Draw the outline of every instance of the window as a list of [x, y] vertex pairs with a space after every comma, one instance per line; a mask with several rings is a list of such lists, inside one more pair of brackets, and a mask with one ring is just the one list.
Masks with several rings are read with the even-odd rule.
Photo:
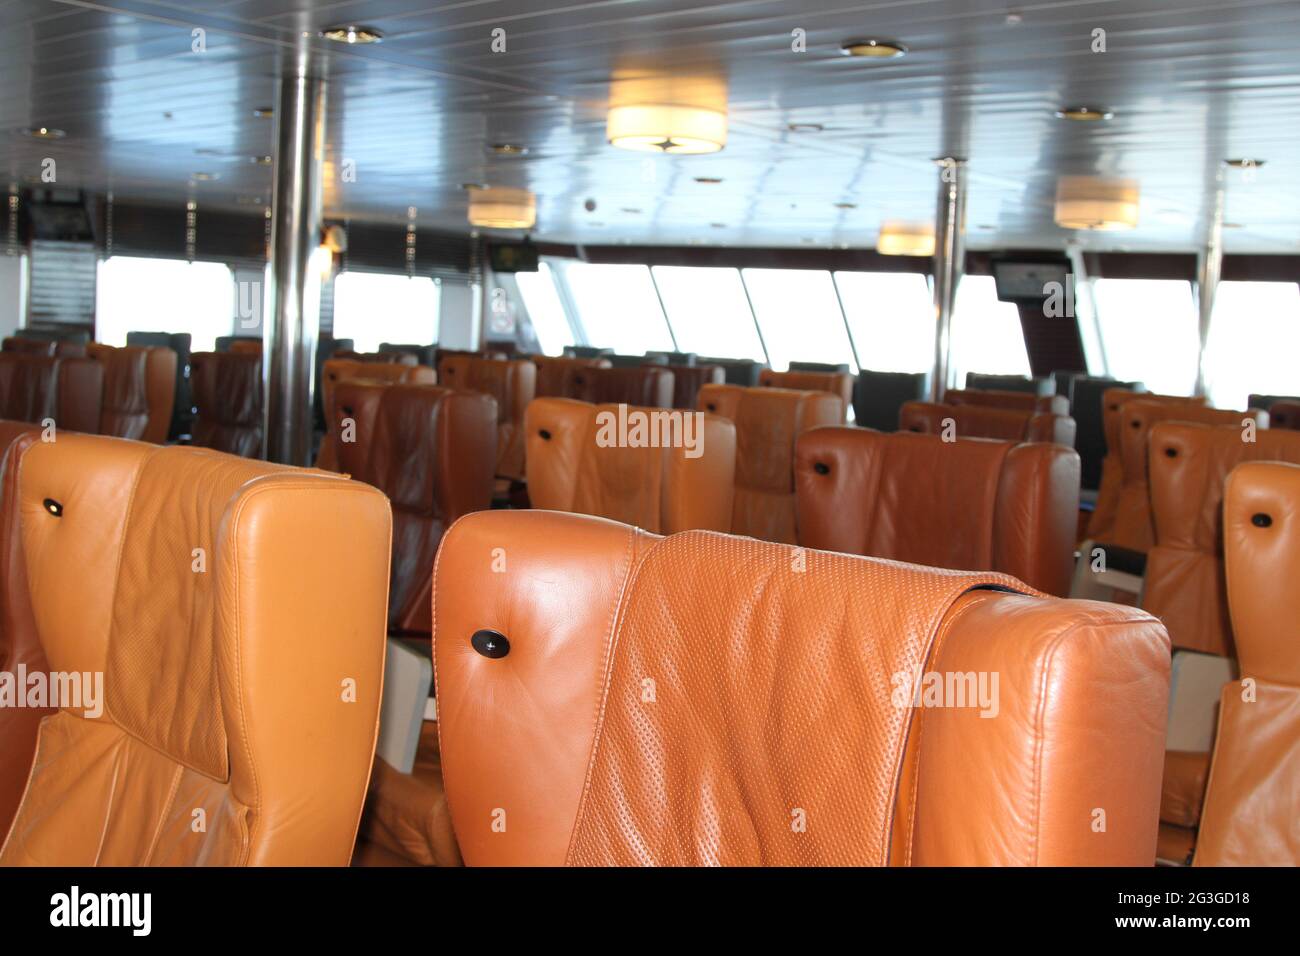
[[539, 264], [539, 272], [515, 272], [514, 278], [543, 353], [549, 355], [560, 355], [565, 346], [573, 344], [574, 337], [561, 301], [554, 285], [554, 278], [550, 264], [544, 261]]
[[1119, 380], [1144, 382], [1150, 392], [1189, 396], [1195, 388], [1199, 348], [1198, 320], [1190, 282], [1181, 280], [1113, 279], [1100, 278], [1094, 283], [1094, 295], [1102, 338], [1111, 374]]
[[1207, 351], [1207, 377], [1211, 400], [1219, 408], [1246, 409], [1250, 393], [1282, 395], [1300, 395], [1300, 294], [1300, 285], [1284, 282], [1237, 282], [1220, 282], [1217, 289]]
[[743, 273], [774, 371], [786, 371], [791, 361], [804, 361], [847, 365], [856, 372], [856, 365], [830, 273], [825, 271], [773, 269], [745, 269]]
[[585, 331], [588, 345], [613, 348], [616, 353], [634, 355], [652, 351], [672, 351], [674, 346], [648, 267], [643, 265], [599, 265], [572, 261], [564, 266], [564, 276], [569, 285], [578, 314], [578, 318]]
[[212, 351], [217, 337], [231, 334], [235, 312], [235, 286], [230, 268], [223, 263], [114, 256], [99, 263], [96, 299], [96, 336], [98, 341], [115, 346], [125, 345], [128, 331], [153, 331], [190, 334], [192, 351]]
[[932, 368], [934, 356], [935, 322], [934, 306], [926, 276], [916, 273], [837, 272], [834, 276], [857, 352], [864, 368], [885, 372], [928, 372]]
[[739, 271], [732, 268], [669, 267], [656, 266], [652, 271], [679, 347], [682, 351], [710, 357], [748, 359], [763, 362], [765, 357]]
[[1031, 372], [1018, 310], [1014, 304], [998, 300], [994, 277], [969, 275], [961, 278], [958, 286], [951, 329], [950, 352], [955, 381], [958, 387], [963, 387], [967, 373], [1029, 376]]
[[376, 352], [381, 342], [423, 344], [435, 343], [438, 334], [440, 289], [437, 281], [430, 277], [347, 271], [338, 275], [334, 284], [334, 308], [333, 335], [337, 338], [352, 338], [357, 352]]

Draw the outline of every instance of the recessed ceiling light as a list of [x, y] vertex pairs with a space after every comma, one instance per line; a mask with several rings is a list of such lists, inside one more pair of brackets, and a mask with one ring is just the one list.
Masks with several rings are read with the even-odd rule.
[[908, 52], [907, 47], [897, 41], [877, 38], [865, 38], [846, 41], [841, 45], [841, 52], [847, 56], [886, 59], [902, 57]]
[[255, 205], [259, 206], [264, 205], [263, 197], [259, 196], [238, 196], [236, 199], [236, 203], [240, 205]]
[[789, 132], [798, 133], [802, 133], [823, 132], [825, 127], [822, 124], [816, 123], [790, 123], [786, 126]]
[[273, 157], [269, 155], [259, 155], [248, 158], [250, 162], [257, 165], [268, 166], [272, 165], [273, 161]]
[[1111, 110], [1102, 108], [1086, 106], [1074, 106], [1057, 110], [1054, 115], [1058, 118], [1078, 122], [1093, 122], [1109, 120], [1115, 115]]
[[634, 215], [638, 215], [642, 213], [642, 210], [638, 208], [625, 207], [620, 210], [624, 214]]
[[1222, 222], [1222, 228], [1227, 229], [1239, 229], [1244, 227], [1242, 223], [1232, 222]]
[[1248, 169], [1257, 168], [1265, 165], [1266, 160], [1262, 159], [1243, 158], [1224, 159], [1225, 164], [1232, 168], [1241, 169]]
[[695, 177], [694, 182], [701, 184], [719, 184], [723, 182], [722, 178], [710, 177]]
[[274, 114], [274, 108], [269, 106], [267, 107], [258, 107], [253, 110], [253, 115], [258, 118], [271, 118]]
[[201, 171], [192, 173], [190, 178], [195, 181], [214, 181], [219, 179], [219, 174], [211, 172]]
[[320, 31], [319, 36], [332, 41], [350, 44], [365, 44], [382, 42], [383, 34], [374, 28], [349, 24], [330, 27]]
[[726, 224], [719, 222], [711, 222], [709, 227], [716, 229], [722, 229], [726, 228]]
[[857, 208], [857, 204], [849, 202], [838, 202], [834, 204], [835, 208], [843, 210], [851, 210]]
[[520, 144], [506, 143], [497, 143], [489, 146], [489, 150], [496, 155], [517, 157], [526, 155], [530, 152], [529, 147]]
[[50, 140], [65, 138], [66, 134], [65, 130], [42, 126], [25, 127], [19, 131], [23, 134], [32, 138]]
[[480, 190], [488, 188], [487, 184], [476, 182], [466, 182], [459, 185], [462, 190]]

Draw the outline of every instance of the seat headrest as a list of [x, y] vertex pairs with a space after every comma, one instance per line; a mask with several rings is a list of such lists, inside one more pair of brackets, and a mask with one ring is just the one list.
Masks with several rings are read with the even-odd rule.
[[785, 372], [776, 372], [769, 368], [760, 370], [758, 384], [761, 386], [810, 391], [824, 391], [840, 397], [846, 410], [852, 402], [853, 397], [854, 379], [853, 375], [845, 372], [803, 370], [793, 370]]

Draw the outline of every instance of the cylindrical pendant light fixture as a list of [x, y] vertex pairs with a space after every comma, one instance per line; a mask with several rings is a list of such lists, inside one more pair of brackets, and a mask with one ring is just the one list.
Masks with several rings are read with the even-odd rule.
[[1096, 230], [1102, 231], [1135, 228], [1138, 222], [1139, 206], [1139, 190], [1137, 181], [1128, 179], [1109, 179], [1085, 176], [1069, 176], [1058, 179], [1055, 207], [1055, 221], [1061, 228]]
[[503, 187], [487, 187], [489, 188], [470, 190], [469, 198], [468, 220], [471, 225], [483, 228], [508, 229], [531, 229], [536, 223], [536, 196], [528, 190]]
[[884, 221], [881, 226], [875, 250], [881, 255], [890, 255], [929, 257], [934, 255], [935, 247], [935, 231], [934, 224], [902, 221]]

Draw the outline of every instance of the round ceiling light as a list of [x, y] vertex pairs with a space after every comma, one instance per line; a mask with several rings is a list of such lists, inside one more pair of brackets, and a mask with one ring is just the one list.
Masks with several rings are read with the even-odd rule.
[[489, 187], [469, 191], [468, 222], [475, 227], [501, 229], [531, 229], [536, 223], [536, 196], [528, 190], [503, 187]]
[[1139, 191], [1137, 181], [1125, 179], [1107, 179], [1085, 176], [1061, 177], [1058, 181], [1055, 206], [1055, 222], [1063, 228], [1105, 231], [1135, 228], [1138, 222], [1139, 204]]
[[1263, 159], [1243, 158], [1224, 159], [1224, 163], [1231, 168], [1240, 169], [1253, 169], [1261, 167], [1267, 162]]
[[727, 117], [725, 112], [693, 106], [661, 104], [614, 106], [607, 114], [607, 140], [615, 147], [628, 150], [657, 152], [680, 155], [713, 153], [722, 149], [726, 143]]
[[881, 59], [892, 59], [904, 56], [908, 51], [906, 46], [896, 41], [877, 38], [865, 38], [846, 41], [841, 45], [841, 52], [848, 56]]
[[194, 181], [199, 182], [214, 181], [220, 178], [218, 173], [202, 171], [198, 171], [192, 173], [190, 178]]
[[1057, 118], [1077, 122], [1097, 122], [1113, 119], [1114, 113], [1108, 109], [1086, 106], [1074, 106], [1057, 110], [1054, 114]]
[[886, 255], [927, 257], [935, 255], [935, 232], [933, 224], [922, 222], [908, 222], [895, 220], [882, 222], [875, 249], [879, 254]]
[[349, 24], [326, 28], [319, 33], [320, 37], [336, 42], [351, 44], [365, 44], [382, 42], [383, 34], [374, 28]]
[[511, 157], [521, 157], [526, 155], [530, 152], [529, 147], [524, 145], [511, 143], [497, 143], [489, 145], [489, 150], [496, 155]]
[[64, 130], [42, 126], [34, 126], [21, 129], [20, 132], [24, 135], [32, 138], [50, 140], [61, 139], [65, 137], [66, 133]]

